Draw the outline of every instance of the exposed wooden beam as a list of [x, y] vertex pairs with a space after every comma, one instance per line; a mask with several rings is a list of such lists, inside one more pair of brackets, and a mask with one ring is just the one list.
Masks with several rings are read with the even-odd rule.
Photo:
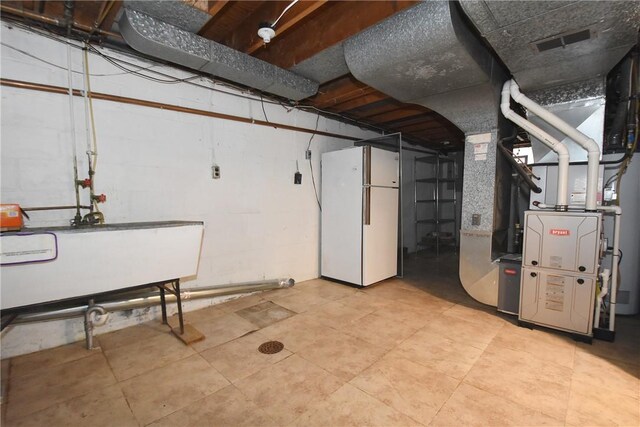
[[340, 112], [344, 112], [361, 107], [365, 105], [369, 104], [383, 100], [388, 99], [388, 96], [376, 91], [362, 96], [358, 97], [354, 99], [341, 103], [330, 108], [332, 110]]
[[208, 12], [209, 8], [209, 1], [207, 0], [181, 0], [185, 3], [188, 4], [193, 7], [205, 12]]
[[370, 117], [378, 114], [395, 110], [402, 107], [402, 104], [397, 101], [393, 99], [389, 98], [389, 99], [384, 100], [355, 109], [348, 113], [352, 116], [358, 118], [361, 120], [373, 122]]
[[374, 120], [379, 123], [383, 123], [387, 124], [394, 125], [398, 122], [411, 119], [417, 117], [428, 117], [434, 114], [425, 108], [421, 107], [410, 108], [412, 107], [404, 107], [402, 108], [379, 114], [373, 116], [369, 116], [369, 119]]
[[106, 13], [103, 19], [102, 17], [102, 22], [98, 22], [98, 28], [101, 29], [108, 30], [112, 27], [115, 20], [118, 15], [123, 3], [122, 0], [117, 0], [112, 2], [111, 0], [109, 8]]
[[208, 13], [210, 14], [212, 18], [216, 16], [228, 3], [228, 0], [217, 0], [219, 1], [211, 0], [213, 1], [209, 1]]
[[276, 37], [266, 48], [256, 51], [255, 55], [261, 59], [287, 69], [320, 52], [325, 49], [338, 43], [368, 27], [404, 9], [417, 3], [417, 1], [399, 0], [395, 1], [350, 1], [330, 2], [316, 13], [313, 20], [309, 20], [304, 26], [296, 26], [281, 37]]
[[223, 5], [215, 6], [215, 4], [210, 4], [210, 15], [212, 6], [215, 13], [203, 27], [198, 34], [213, 41], [220, 42], [234, 32], [241, 24], [244, 20], [265, 3], [264, 1], [228, 1]]
[[424, 120], [419, 122], [408, 125], [399, 126], [396, 128], [404, 132], [417, 132], [425, 130], [437, 129], [441, 129], [442, 125], [435, 121], [431, 120]]
[[334, 107], [335, 106], [350, 100], [366, 95], [376, 92], [375, 90], [369, 87], [362, 87], [360, 88], [355, 88], [347, 92], [341, 93], [341, 94], [326, 98], [321, 102], [314, 101], [314, 104], [320, 108]]
[[[272, 24], [291, 2], [289, 1], [268, 1], [253, 13], [238, 27], [222, 41], [222, 43], [237, 50], [250, 54], [256, 51], [265, 45], [263, 41], [256, 33], [261, 23], [267, 23]], [[316, 1], [307, 1], [299, 2], [292, 6], [280, 20], [275, 27], [276, 37], [280, 38], [304, 19], [316, 11], [325, 4], [328, 0], [320, 0]]]
[[317, 94], [310, 98], [308, 98], [308, 102], [318, 105], [326, 104], [331, 102], [331, 100], [339, 98], [346, 94], [360, 91], [369, 88], [367, 85], [357, 80], [351, 75], [347, 75], [320, 86]]

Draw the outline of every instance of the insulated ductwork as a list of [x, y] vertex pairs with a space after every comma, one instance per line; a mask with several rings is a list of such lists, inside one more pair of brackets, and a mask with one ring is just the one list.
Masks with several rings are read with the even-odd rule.
[[474, 36], [463, 21], [453, 2], [436, 2], [423, 2], [401, 12], [375, 25], [344, 42], [345, 59], [350, 71], [357, 79], [400, 101], [423, 105], [438, 112], [450, 120], [466, 133], [491, 130], [497, 127], [500, 87], [505, 77], [491, 55]]
[[[299, 75], [197, 35], [184, 28], [191, 30], [200, 25], [201, 18], [194, 24], [191, 18], [181, 19], [174, 9], [194, 9], [182, 2], [128, 2], [119, 22], [120, 32], [127, 43], [133, 48], [148, 55], [175, 63], [253, 88], [289, 99], [300, 100], [316, 94], [318, 89], [318, 83]], [[147, 13], [134, 9], [141, 7]], [[146, 14], [151, 13], [160, 18]], [[162, 19], [174, 22], [169, 23]]]
[[390, 96], [404, 102], [419, 104], [438, 112], [466, 133], [460, 245], [460, 279], [466, 291], [478, 301], [492, 305], [497, 305], [497, 265], [492, 258], [492, 247], [496, 230], [506, 229], [507, 222], [495, 208], [496, 200], [503, 200], [503, 191], [509, 192], [508, 180], [497, 179], [498, 174], [510, 175], [510, 167], [505, 161], [504, 169], [497, 156], [497, 141], [499, 137], [499, 110], [500, 88], [506, 76], [487, 49], [479, 42], [464, 22], [454, 2], [433, 1], [421, 3], [389, 18], [351, 38], [343, 43], [346, 62], [353, 75], [359, 80]]
[[586, 80], [606, 75], [637, 42], [640, 13], [640, 1], [491, 1], [461, 0], [460, 4], [467, 15], [501, 58], [523, 90], [532, 90]]
[[343, 43], [340, 43], [330, 47], [292, 67], [291, 71], [308, 78], [317, 81], [322, 84], [348, 74], [350, 72], [345, 60]]

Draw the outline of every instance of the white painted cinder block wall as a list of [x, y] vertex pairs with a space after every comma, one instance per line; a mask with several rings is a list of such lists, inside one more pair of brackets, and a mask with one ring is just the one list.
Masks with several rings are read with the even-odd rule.
[[[305, 155], [310, 134], [104, 101], [94, 101], [99, 154], [95, 179], [96, 193], [106, 193], [108, 202], [101, 207], [109, 223], [172, 220], [201, 220], [205, 222], [205, 231], [197, 277], [183, 281], [183, 287], [209, 286], [289, 276], [301, 282], [319, 276], [319, 212]], [[2, 87], [1, 148], [1, 202], [27, 206], [72, 205], [74, 201], [71, 140], [68, 99], [63, 95]], [[185, 84], [159, 84], [124, 73], [96, 55], [90, 54], [92, 91], [161, 102], [263, 120], [264, 114], [260, 102]], [[84, 338], [81, 319], [11, 326], [1, 335], [2, 358], [56, 346]], [[5, 78], [67, 87], [67, 71], [34, 59], [4, 45], [1, 49], [1, 76]], [[1, 36], [3, 43], [63, 67], [67, 65], [67, 48], [63, 43], [2, 23]], [[313, 129], [318, 115], [264, 103], [269, 121]], [[78, 157], [82, 177], [86, 177], [85, 107], [82, 98], [74, 97]], [[311, 147], [316, 182], [320, 191], [320, 153], [352, 145], [349, 140], [314, 136]], [[98, 328], [97, 334], [148, 320], [159, 314], [154, 308], [123, 314], [112, 314], [106, 326]], [[376, 133], [320, 117], [318, 130], [364, 138], [375, 137]], [[67, 225], [73, 211], [32, 213], [28, 226]], [[111, 55], [182, 78], [189, 77], [190, 73], [105, 51]], [[82, 71], [82, 55], [80, 49], [72, 49], [72, 69]], [[187, 302], [186, 310], [213, 304], [218, 300]], [[292, 184], [297, 161], [303, 176], [302, 185]], [[222, 179], [212, 180], [210, 169], [214, 163], [220, 166]], [[74, 74], [74, 88], [83, 88], [82, 73]], [[216, 84], [215, 88], [237, 94], [241, 93]], [[88, 204], [88, 194], [84, 190], [82, 204]], [[213, 87], [212, 83], [202, 80], [201, 84]]]

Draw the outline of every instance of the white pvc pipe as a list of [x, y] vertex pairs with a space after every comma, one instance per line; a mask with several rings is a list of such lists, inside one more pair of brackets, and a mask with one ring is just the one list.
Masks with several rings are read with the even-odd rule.
[[602, 302], [603, 298], [607, 295], [608, 291], [608, 285], [609, 273], [610, 273], [609, 269], [604, 269], [600, 275], [602, 281], [602, 285], [601, 290], [597, 296], [596, 307], [593, 326], [595, 328], [599, 328], [600, 321], [601, 307]]
[[[617, 295], [618, 265], [620, 258], [619, 244], [620, 238], [620, 231], [622, 212], [621, 206], [612, 205], [608, 206], [601, 206], [597, 207], [597, 210], [614, 213], [614, 230], [611, 269], [611, 282], [609, 296], [609, 305], [610, 309], [609, 318], [609, 329], [612, 333], [615, 329], [615, 319]], [[573, 210], [585, 210], [585, 205], [572, 205], [567, 208]], [[538, 203], [534, 205], [541, 209], [550, 209], [552, 207], [542, 203]]]
[[591, 211], [596, 211], [597, 191], [599, 172], [600, 150], [598, 145], [594, 140], [573, 127], [553, 113], [544, 108], [521, 93], [517, 84], [515, 81], [511, 81], [510, 92], [514, 100], [526, 108], [547, 123], [566, 135], [587, 151], [588, 155], [587, 189], [586, 192], [586, 210]]
[[504, 85], [502, 90], [501, 107], [502, 114], [508, 119], [528, 132], [536, 137], [551, 149], [558, 154], [558, 170], [557, 199], [556, 203], [558, 210], [564, 210], [568, 204], [569, 151], [566, 146], [543, 130], [533, 124], [510, 109], [511, 86], [516, 83], [509, 79]]
[[620, 253], [619, 249], [620, 231], [620, 227], [622, 212], [621, 206], [601, 206], [600, 209], [614, 213], [614, 227], [613, 250], [611, 268], [611, 278], [609, 304], [610, 308], [609, 321], [609, 330], [613, 332], [615, 329], [615, 319], [617, 295], [618, 288], [617, 284], [619, 267]]

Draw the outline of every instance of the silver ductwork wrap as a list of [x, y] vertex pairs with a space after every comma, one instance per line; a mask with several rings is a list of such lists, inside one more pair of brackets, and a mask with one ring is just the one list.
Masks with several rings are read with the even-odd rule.
[[461, 0], [460, 4], [466, 14], [504, 62], [522, 89], [526, 91], [591, 79], [597, 76], [604, 77], [637, 42], [640, 17], [640, 1], [494, 1]]
[[492, 249], [495, 231], [505, 227], [503, 218], [496, 213], [495, 201], [502, 198], [503, 189], [496, 177], [496, 171], [502, 169], [496, 150], [499, 131], [499, 95], [501, 86], [506, 77], [492, 56], [476, 38], [463, 21], [454, 2], [424, 2], [399, 13], [343, 42], [347, 66], [356, 78], [382, 92], [403, 102], [419, 104], [438, 112], [466, 133], [460, 245], [460, 279], [466, 291], [478, 301], [492, 305], [497, 305], [497, 264], [493, 262]]
[[[605, 112], [605, 85], [604, 78], [598, 77], [594, 79], [569, 84], [549, 89], [544, 89], [530, 92], [530, 98], [558, 116], [593, 139], [602, 151], [603, 143]], [[587, 161], [587, 154], [585, 150], [571, 139], [554, 128], [531, 112], [527, 110], [527, 116], [531, 122], [561, 141], [569, 150], [572, 162]], [[557, 162], [556, 155], [534, 137], [531, 137], [532, 148], [535, 162]]]
[[[120, 32], [127, 43], [134, 49], [151, 56], [175, 63], [253, 88], [292, 100], [300, 100], [316, 94], [319, 86], [317, 82], [304, 77], [197, 35], [178, 26], [132, 8], [148, 2], [129, 2], [119, 21]], [[150, 11], [158, 15], [163, 7], [192, 8], [185, 3], [167, 2], [151, 2], [156, 6]], [[144, 11], [150, 13], [148, 5]]]
[[344, 42], [344, 53], [349, 70], [359, 80], [402, 102], [419, 104], [438, 112], [455, 124], [466, 133], [489, 131], [497, 126], [499, 101], [499, 87], [505, 79], [490, 53], [484, 48], [462, 21], [454, 2], [424, 2], [401, 12], [375, 25]]

